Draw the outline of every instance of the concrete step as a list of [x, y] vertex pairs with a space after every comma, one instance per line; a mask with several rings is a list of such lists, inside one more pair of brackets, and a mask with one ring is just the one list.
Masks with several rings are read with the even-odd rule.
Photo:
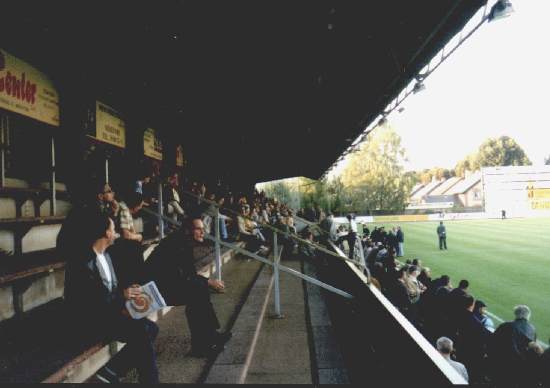
[[[195, 384], [203, 382], [206, 374], [213, 361], [206, 358], [197, 358], [190, 355], [191, 348], [190, 333], [185, 314], [185, 307], [179, 306], [173, 308], [157, 322], [160, 331], [155, 343], [161, 383], [188, 383]], [[223, 277], [226, 287], [226, 292], [222, 294], [212, 293], [211, 299], [222, 329], [227, 330], [231, 328], [262, 266], [262, 263], [237, 256], [223, 266]], [[126, 382], [137, 382], [137, 374], [133, 370], [121, 381]]]
[[[233, 337], [224, 351], [219, 355], [209, 372], [205, 382], [219, 384], [227, 383], [278, 384], [307, 383], [349, 383], [341, 354], [335, 339], [330, 320], [320, 289], [316, 286], [307, 284], [300, 279], [283, 272], [280, 273], [281, 307], [283, 318], [278, 319], [274, 316], [272, 268], [266, 266], [260, 274], [233, 328]], [[301, 272], [302, 268], [300, 261], [285, 261], [280, 263]], [[306, 263], [306, 274], [316, 276], [315, 267]]]

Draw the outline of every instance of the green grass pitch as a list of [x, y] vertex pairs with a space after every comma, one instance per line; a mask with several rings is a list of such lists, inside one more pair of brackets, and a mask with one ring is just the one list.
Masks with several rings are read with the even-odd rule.
[[[453, 287], [462, 279], [467, 279], [470, 283], [469, 291], [475, 298], [482, 299], [487, 305], [490, 312], [505, 320], [513, 319], [513, 306], [520, 304], [527, 304], [532, 311], [531, 322], [536, 326], [538, 339], [549, 344], [550, 330], [550, 218], [532, 218], [530, 219], [505, 219], [444, 221], [447, 231], [447, 251], [439, 250], [436, 228], [440, 222], [367, 223], [371, 232], [374, 226], [385, 226], [386, 230], [399, 224], [404, 232], [405, 238], [405, 255], [401, 260], [417, 258], [421, 259], [423, 265], [432, 268], [432, 279], [444, 274], [450, 275]], [[497, 327], [499, 322], [494, 320]]]

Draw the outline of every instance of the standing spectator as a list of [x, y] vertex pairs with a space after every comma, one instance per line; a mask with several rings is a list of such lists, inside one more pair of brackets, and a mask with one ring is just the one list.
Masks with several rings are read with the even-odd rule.
[[320, 224], [321, 230], [323, 231], [322, 235], [323, 241], [328, 241], [329, 239], [334, 242], [335, 227], [334, 229], [335, 224], [333, 220], [333, 215], [330, 211], [327, 216]]
[[437, 234], [439, 238], [439, 249], [442, 250], [444, 249], [447, 250], [446, 235], [446, 229], [444, 225], [443, 226], [443, 221], [440, 221], [440, 224], [437, 229]]
[[387, 236], [387, 246], [393, 248], [396, 253], [398, 253], [399, 246], [395, 228], [392, 228], [389, 232]]
[[535, 328], [529, 321], [531, 314], [529, 307], [525, 305], [519, 305], [514, 307], [514, 312], [515, 320], [510, 322], [505, 322], [500, 325], [494, 333], [494, 339], [490, 348], [490, 356], [496, 383], [519, 385], [523, 382], [527, 370], [526, 361], [529, 342], [536, 341], [536, 332]]
[[446, 337], [441, 337], [437, 340], [436, 345], [437, 349], [439, 352], [456, 371], [468, 382], [469, 378], [468, 373], [466, 367], [462, 363], [455, 361], [451, 359], [451, 355], [454, 350], [453, 345], [453, 341]]
[[354, 252], [357, 234], [357, 224], [355, 220], [355, 218], [353, 214], [348, 214], [347, 217], [349, 225], [349, 228], [347, 238], [349, 250], [349, 257], [350, 259], [354, 259]]
[[396, 235], [398, 243], [397, 257], [401, 257], [404, 256], [404, 234], [400, 226], [397, 226], [397, 230]]

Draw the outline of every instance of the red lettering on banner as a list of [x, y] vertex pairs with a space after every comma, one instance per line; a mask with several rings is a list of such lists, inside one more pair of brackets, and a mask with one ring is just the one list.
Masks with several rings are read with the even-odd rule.
[[16, 75], [12, 75], [10, 71], [8, 71], [5, 77], [0, 77], [0, 91], [8, 95], [15, 97], [20, 100], [25, 101], [31, 104], [35, 104], [36, 99], [37, 84], [31, 82], [26, 78], [26, 74], [22, 72], [20, 80]]

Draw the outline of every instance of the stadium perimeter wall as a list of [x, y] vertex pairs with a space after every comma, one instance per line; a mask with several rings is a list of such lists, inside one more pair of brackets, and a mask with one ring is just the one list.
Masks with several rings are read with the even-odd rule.
[[[442, 215], [438, 214], [410, 215], [373, 216], [358, 216], [355, 218], [357, 223], [376, 223], [399, 222], [439, 221], [460, 220], [488, 219], [495, 218], [501, 218], [501, 213], [499, 212], [490, 213], [486, 212], [477, 212], [473, 213], [446, 213]], [[526, 214], [516, 213], [511, 215], [507, 213], [507, 218], [515, 218], [550, 217], [550, 212], [540, 212], [536, 213], [524, 213]], [[347, 219], [344, 217], [335, 217], [333, 221], [337, 224], [347, 224]]]

